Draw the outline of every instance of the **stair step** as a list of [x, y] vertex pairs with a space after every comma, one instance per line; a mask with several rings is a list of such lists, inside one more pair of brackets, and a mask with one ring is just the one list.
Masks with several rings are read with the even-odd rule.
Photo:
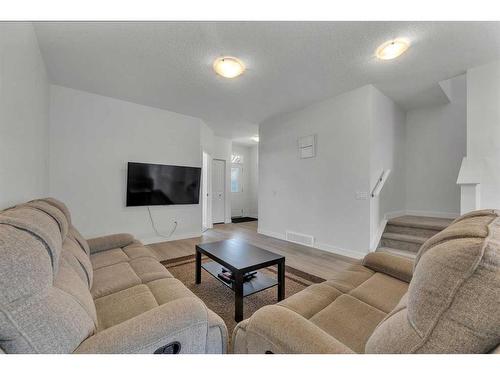
[[387, 239], [394, 240], [411, 243], [422, 245], [427, 239], [427, 237], [418, 236], [400, 233], [385, 232], [382, 236], [383, 239]]
[[453, 220], [451, 219], [440, 218], [409, 215], [405, 215], [387, 220], [389, 225], [409, 227], [415, 228], [428, 229], [439, 231], [444, 229], [450, 225]]
[[395, 254], [397, 254], [414, 257], [424, 242], [450, 225], [452, 221], [451, 219], [428, 217], [409, 215], [405, 215], [395, 218], [389, 219], [383, 233], [379, 244], [379, 248], [384, 249]]
[[397, 233], [391, 233], [385, 232], [382, 236], [380, 244], [381, 247], [386, 247], [410, 252], [417, 253], [421, 246], [426, 240], [425, 237], [409, 235], [405, 234]]
[[380, 252], [385, 252], [400, 256], [414, 260], [416, 256], [417, 253], [410, 251], [401, 250], [387, 247], [380, 247], [375, 251]]
[[391, 224], [387, 224], [384, 232], [393, 233], [397, 233], [424, 237], [429, 238], [440, 232], [440, 230], [413, 227], [396, 225]]

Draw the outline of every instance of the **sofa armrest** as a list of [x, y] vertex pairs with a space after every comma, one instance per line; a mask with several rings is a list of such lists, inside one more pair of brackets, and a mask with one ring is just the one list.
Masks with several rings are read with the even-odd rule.
[[87, 240], [91, 253], [94, 253], [111, 249], [116, 248], [122, 248], [131, 244], [134, 242], [134, 237], [130, 234], [124, 233], [120, 233], [89, 239]]
[[302, 316], [284, 307], [276, 305], [270, 305], [260, 309], [248, 319], [239, 323], [234, 330], [232, 341], [234, 353], [244, 354], [242, 353], [260, 354], [271, 352], [277, 354], [293, 354], [297, 353], [310, 354], [349, 354], [354, 353], [351, 349], [318, 327]]
[[185, 297], [170, 302], [152, 309], [142, 314], [99, 332], [83, 341], [74, 353], [153, 353], [158, 349], [166, 345], [176, 342], [180, 343], [180, 353], [205, 353], [208, 330], [208, 316], [207, 309], [201, 301], [192, 297]]
[[409, 283], [412, 278], [414, 261], [411, 259], [383, 252], [373, 252], [365, 256], [362, 263], [366, 267], [378, 272], [380, 272], [396, 278]]
[[206, 354], [227, 354], [228, 338], [228, 332], [227, 327], [225, 323], [220, 316], [215, 313], [212, 310], [208, 309], [208, 328], [207, 349]]

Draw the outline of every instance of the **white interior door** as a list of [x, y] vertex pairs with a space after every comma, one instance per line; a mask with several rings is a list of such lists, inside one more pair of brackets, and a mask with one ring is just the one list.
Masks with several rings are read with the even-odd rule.
[[213, 159], [212, 166], [212, 219], [213, 223], [225, 223], [225, 198], [226, 194], [225, 189], [225, 160]]
[[213, 227], [212, 223], [211, 204], [211, 166], [212, 164], [210, 155], [203, 151], [202, 170], [202, 231]]

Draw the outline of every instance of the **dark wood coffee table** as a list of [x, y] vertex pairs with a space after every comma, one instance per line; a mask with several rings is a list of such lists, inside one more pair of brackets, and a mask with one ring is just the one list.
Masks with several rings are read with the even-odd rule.
[[[196, 245], [196, 284], [201, 284], [201, 268], [204, 269], [223, 284], [232, 289], [235, 293], [235, 321], [239, 321], [243, 320], [243, 298], [250, 295], [272, 287], [278, 285], [278, 301], [284, 300], [285, 294], [285, 257], [257, 247], [240, 240], [226, 240], [222, 241]], [[277, 279], [269, 277], [259, 272], [250, 280], [245, 283], [243, 278], [245, 273], [258, 270], [273, 265], [277, 265], [278, 271]], [[232, 272], [234, 276], [234, 281], [230, 283], [226, 282], [217, 276], [222, 270], [222, 266]], [[202, 253], [214, 261], [201, 264]]]

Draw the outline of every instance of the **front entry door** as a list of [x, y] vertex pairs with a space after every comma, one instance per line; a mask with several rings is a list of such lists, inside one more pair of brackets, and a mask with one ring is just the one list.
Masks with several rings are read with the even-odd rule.
[[213, 159], [212, 178], [212, 213], [213, 223], [225, 223], [225, 195], [226, 197], [225, 188], [225, 160]]

